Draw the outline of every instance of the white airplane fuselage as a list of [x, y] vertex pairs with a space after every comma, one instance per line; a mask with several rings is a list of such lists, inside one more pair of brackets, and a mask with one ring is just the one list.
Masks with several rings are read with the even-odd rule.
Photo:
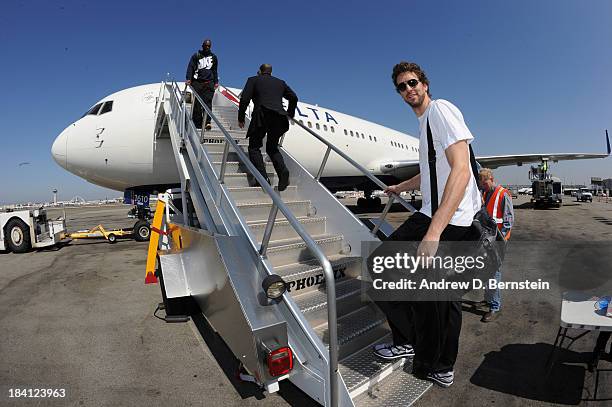
[[[120, 191], [132, 188], [142, 188], [180, 183], [169, 138], [154, 139], [154, 133], [156, 100], [160, 95], [161, 83], [133, 87], [108, 95], [94, 105], [99, 107], [97, 112], [85, 115], [67, 127], [55, 140], [52, 147], [53, 158], [61, 166], [76, 175], [96, 185]], [[400, 160], [418, 160], [419, 139], [374, 123], [322, 107], [299, 102], [295, 117], [375, 174], [382, 174], [380, 164]], [[317, 172], [325, 152], [325, 146], [298, 126], [292, 124], [285, 137], [284, 148], [313, 174]], [[324, 177], [339, 177], [362, 176], [361, 173], [336, 154], [332, 153], [326, 166]], [[236, 89], [230, 89], [235, 95], [240, 92]], [[104, 105], [112, 101], [112, 105]]]

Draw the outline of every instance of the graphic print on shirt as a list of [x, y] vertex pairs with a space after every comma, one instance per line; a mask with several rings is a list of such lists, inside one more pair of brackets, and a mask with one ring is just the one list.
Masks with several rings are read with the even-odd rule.
[[210, 70], [212, 68], [213, 62], [213, 57], [211, 56], [206, 56], [198, 60], [198, 70], [202, 69], [206, 69]]

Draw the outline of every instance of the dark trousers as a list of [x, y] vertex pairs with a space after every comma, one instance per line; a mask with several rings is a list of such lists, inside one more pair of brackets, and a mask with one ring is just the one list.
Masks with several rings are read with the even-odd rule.
[[[605, 348], [607, 343], [610, 339], [612, 335], [612, 332], [608, 331], [603, 331], [599, 333], [593, 353], [597, 355], [598, 354], [605, 352]], [[612, 355], [612, 347], [611, 345], [610, 352]]]
[[[249, 140], [248, 152], [250, 160], [262, 175], [267, 179], [267, 174], [264, 161], [260, 150], [263, 145], [263, 140], [267, 135], [266, 148], [266, 152], [270, 158], [277, 174], [279, 175], [288, 171], [284, 162], [283, 157], [278, 148], [278, 144], [281, 137], [288, 129], [288, 121], [287, 117], [273, 111], [261, 107], [261, 111], [253, 113], [250, 125], [246, 136]], [[248, 174], [249, 183], [252, 184], [255, 180]]]
[[[415, 352], [413, 363], [413, 372], [420, 376], [433, 372], [444, 372], [453, 369], [458, 354], [462, 317], [460, 302], [442, 301], [404, 301], [400, 302], [376, 302], [385, 313], [392, 331], [394, 345], [409, 343], [413, 345]], [[422, 240], [430, 225], [431, 219], [425, 215], [417, 212], [399, 227], [387, 240], [396, 241], [418, 241]], [[463, 227], [448, 225], [441, 235], [441, 241], [455, 241], [472, 240], [473, 232], [471, 227]]]
[[[199, 96], [200, 96], [208, 108], [212, 111], [212, 102], [214, 94], [214, 84], [212, 81], [206, 82], [194, 80], [191, 85]], [[203, 123], [204, 110], [199, 102], [194, 96], [192, 114], [192, 118], [194, 123], [197, 128], [201, 128]], [[207, 115], [206, 124], [210, 124], [211, 120], [211, 116]]]

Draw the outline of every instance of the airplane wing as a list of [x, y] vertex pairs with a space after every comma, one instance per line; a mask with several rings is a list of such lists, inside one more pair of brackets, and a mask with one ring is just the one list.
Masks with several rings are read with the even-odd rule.
[[[606, 135], [607, 153], [549, 153], [527, 154], [509, 155], [487, 156], [477, 156], [476, 159], [481, 166], [493, 169], [504, 166], [508, 166], [515, 165], [520, 166], [526, 163], [539, 163], [544, 159], [554, 162], [569, 160], [577, 160], [586, 159], [605, 158], [609, 156], [611, 152], [610, 142], [607, 130]], [[380, 163], [380, 169], [383, 174], [394, 176], [401, 179], [406, 179], [415, 175], [419, 172], [419, 162], [414, 160], [393, 160], [395, 161], [384, 162]]]
[[520, 166], [524, 163], [532, 163], [536, 162], [540, 163], [543, 159], [547, 159], [550, 161], [555, 162], [567, 160], [578, 160], [585, 159], [604, 158], [608, 157], [610, 153], [604, 154], [574, 153], [556, 153], [552, 154], [527, 154], [513, 155], [491, 156], [480, 156], [475, 159], [484, 167], [493, 169], [504, 166], [516, 165]]

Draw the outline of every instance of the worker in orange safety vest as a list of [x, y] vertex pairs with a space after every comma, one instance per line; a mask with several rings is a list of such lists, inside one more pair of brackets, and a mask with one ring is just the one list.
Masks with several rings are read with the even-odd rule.
[[[507, 189], [496, 183], [491, 169], [483, 168], [479, 171], [480, 185], [483, 191], [483, 203], [486, 207], [487, 211], [495, 221], [504, 239], [508, 241], [510, 237], [514, 219], [514, 215], [511, 194]], [[476, 304], [479, 306], [488, 306], [488, 311], [483, 316], [481, 322], [490, 322], [494, 320], [498, 317], [501, 310], [501, 297], [499, 288], [485, 288], [485, 300]], [[495, 272], [495, 278], [499, 284], [501, 280], [501, 267]]]

